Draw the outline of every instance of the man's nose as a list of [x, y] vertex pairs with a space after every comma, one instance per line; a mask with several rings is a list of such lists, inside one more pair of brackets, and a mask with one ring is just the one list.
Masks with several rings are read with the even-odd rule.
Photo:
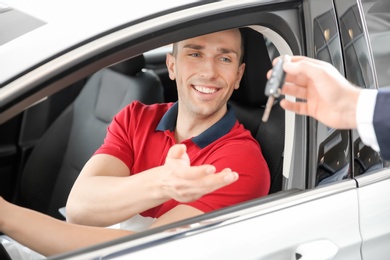
[[217, 77], [218, 73], [217, 65], [215, 60], [212, 58], [206, 58], [208, 59], [204, 59], [204, 63], [203, 61], [200, 68], [200, 75], [205, 78], [212, 79]]

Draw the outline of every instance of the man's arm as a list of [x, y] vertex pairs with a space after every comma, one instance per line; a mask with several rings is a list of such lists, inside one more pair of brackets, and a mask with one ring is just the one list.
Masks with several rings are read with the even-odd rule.
[[380, 89], [377, 95], [373, 119], [373, 123], [376, 135], [377, 142], [379, 146], [381, 154], [385, 160], [390, 160], [390, 134], [389, 136], [390, 128], [390, 117], [388, 113], [390, 106], [390, 89]]
[[352, 84], [338, 72], [338, 70], [329, 63], [302, 56], [293, 56], [290, 62], [286, 62], [283, 67], [286, 73], [286, 83], [282, 89], [282, 93], [286, 95], [292, 95], [304, 101], [293, 102], [283, 98], [280, 105], [285, 109], [301, 114], [311, 116], [330, 127], [340, 129], [357, 129], [364, 143], [370, 146], [377, 151], [381, 151], [382, 156], [386, 159], [390, 159], [390, 138], [388, 134], [390, 127], [388, 114], [383, 111], [388, 111], [390, 106], [389, 100], [390, 94], [389, 90], [381, 89], [377, 95], [378, 90], [368, 89], [362, 89], [357, 87]]
[[87, 162], [73, 186], [67, 201], [66, 209], [67, 221], [73, 223], [97, 226], [107, 226], [124, 221], [132, 216], [149, 208], [151, 208], [164, 202], [164, 200], [158, 198], [154, 191], [157, 187], [156, 180], [154, 176], [158, 169], [151, 170], [134, 176], [129, 176], [129, 170], [123, 162], [116, 158], [109, 155], [99, 154], [94, 156]]
[[372, 89], [362, 89], [361, 93], [360, 93], [357, 105], [356, 117], [357, 123], [357, 129], [363, 143], [371, 147], [376, 151], [379, 151], [379, 148], [374, 127], [373, 122], [376, 99], [377, 95], [377, 91]]
[[88, 225], [107, 226], [121, 222], [134, 215], [161, 204], [166, 201], [174, 199], [180, 202], [186, 202], [193, 201], [204, 195], [238, 180], [238, 174], [226, 168], [217, 174], [213, 165], [190, 166], [190, 164], [185, 145], [176, 145], [170, 148], [164, 165], [130, 176], [128, 167], [117, 158], [107, 155], [94, 155], [83, 169], [70, 194], [67, 205], [68, 222]]
[[[126, 230], [102, 228], [73, 224], [61, 221], [40, 213], [8, 203], [0, 197], [0, 231], [22, 244], [43, 255], [48, 256], [67, 252], [107, 241], [128, 235], [135, 233]], [[150, 228], [156, 227], [176, 221], [198, 215], [204, 213], [194, 208], [184, 205], [180, 205], [161, 216]]]

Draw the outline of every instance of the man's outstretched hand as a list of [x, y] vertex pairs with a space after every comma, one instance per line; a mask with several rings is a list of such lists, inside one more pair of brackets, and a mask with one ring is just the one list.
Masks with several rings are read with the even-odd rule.
[[181, 202], [188, 202], [193, 201], [211, 192], [234, 182], [238, 179], [238, 173], [234, 172], [228, 168], [223, 169], [221, 172], [216, 172], [215, 166], [209, 165], [191, 166], [189, 158], [186, 152], [186, 146], [182, 144], [179, 144], [172, 146], [168, 152], [165, 163], [162, 167], [163, 173], [159, 175], [162, 177], [162, 189], [163, 197], [169, 198]]

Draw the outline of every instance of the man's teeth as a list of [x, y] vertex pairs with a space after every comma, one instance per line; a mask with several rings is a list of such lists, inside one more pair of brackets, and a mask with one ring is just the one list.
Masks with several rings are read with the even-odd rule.
[[194, 88], [198, 91], [202, 93], [209, 94], [215, 93], [218, 90], [215, 88], [209, 88], [201, 86], [194, 86]]

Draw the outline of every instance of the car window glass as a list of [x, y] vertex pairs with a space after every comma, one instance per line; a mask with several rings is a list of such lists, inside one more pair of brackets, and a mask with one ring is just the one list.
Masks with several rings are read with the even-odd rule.
[[329, 10], [314, 18], [313, 25], [314, 45], [316, 58], [322, 60], [332, 63], [342, 74], [343, 72], [340, 38], [335, 18], [334, 8]]
[[[344, 56], [345, 75], [348, 80], [358, 86], [365, 88], [376, 88], [375, 70], [375, 66], [371, 53], [370, 42], [361, 8], [359, 1], [353, 0], [336, 0], [335, 4], [339, 18], [339, 23], [340, 33], [342, 40], [342, 45]], [[357, 176], [383, 167], [383, 161], [377, 152], [370, 147], [364, 145], [357, 131], [351, 130], [351, 143], [350, 147], [353, 156], [352, 167], [353, 176]]]
[[390, 87], [390, 16], [390, 1], [386, 0], [363, 0], [362, 5], [366, 20], [367, 28], [371, 45], [376, 71], [378, 82], [378, 87]]
[[359, 10], [357, 4], [350, 6], [345, 2], [345, 11], [341, 14], [339, 19], [340, 29], [344, 51], [346, 74], [347, 79], [356, 85], [368, 88], [375, 88], [372, 65], [369, 51], [364, 32]]
[[[313, 164], [311, 168], [316, 174], [308, 176], [308, 188], [335, 182], [351, 177], [351, 169], [350, 164], [351, 158], [349, 146], [349, 132], [337, 130], [329, 127], [313, 119], [310, 119], [310, 125], [314, 135], [310, 138], [311, 148], [317, 153], [312, 157]], [[312, 22], [313, 26], [314, 56], [318, 59], [331, 63], [334, 66], [344, 75], [344, 68], [342, 56], [342, 52], [341, 37], [336, 20], [336, 13], [332, 3], [323, 1], [316, 9], [314, 6], [312, 12], [315, 14]]]

